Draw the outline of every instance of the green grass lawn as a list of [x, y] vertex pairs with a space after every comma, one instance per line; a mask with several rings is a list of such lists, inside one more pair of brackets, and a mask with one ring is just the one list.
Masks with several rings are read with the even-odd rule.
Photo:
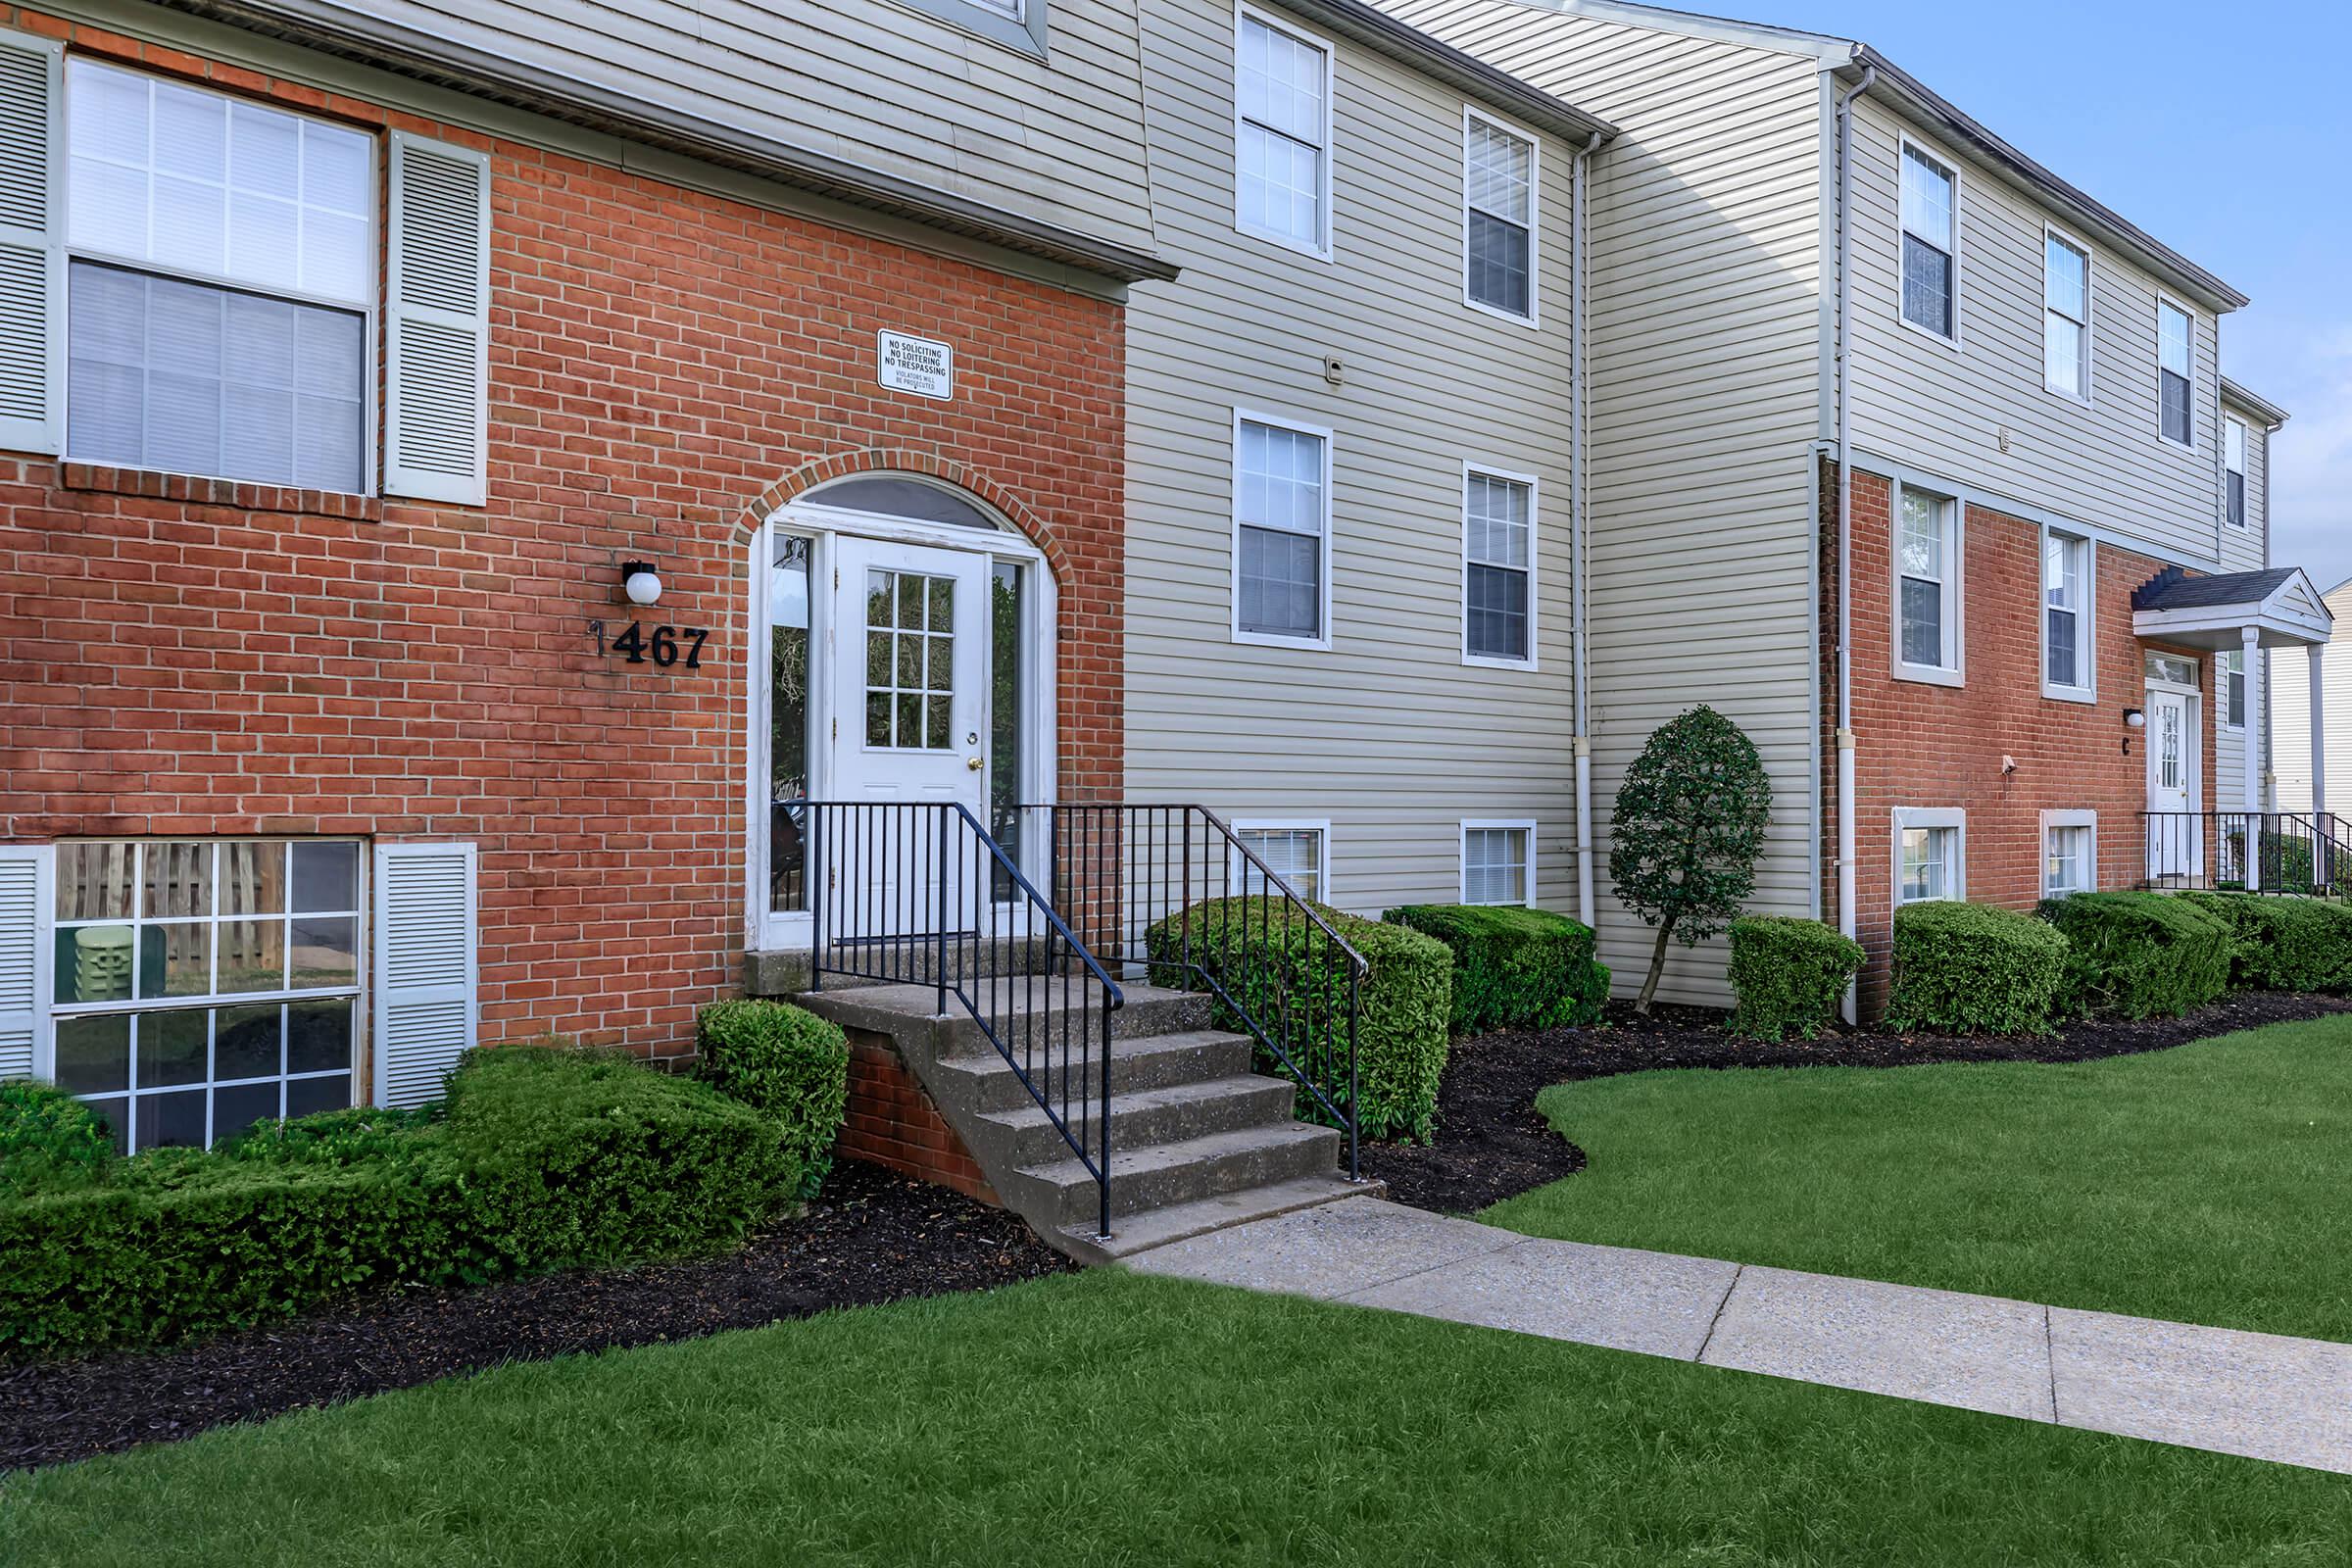
[[2078, 1064], [1985, 1063], [1912, 1067], [1655, 1072], [1555, 1086], [1538, 1099], [1548, 1120], [1589, 1153], [1586, 1171], [1492, 1208], [1484, 1218], [1520, 1231], [2235, 1328], [2352, 1341], [2352, 1016], [2254, 1030], [2164, 1052]]
[[2336, 1476], [1430, 1321], [1103, 1271], [974, 1296], [855, 1311], [675, 1346], [525, 1365], [0, 1483], [0, 1561], [16, 1565], [281, 1565], [772, 1564], [2331, 1564], [2352, 1537], [2352, 1486]]

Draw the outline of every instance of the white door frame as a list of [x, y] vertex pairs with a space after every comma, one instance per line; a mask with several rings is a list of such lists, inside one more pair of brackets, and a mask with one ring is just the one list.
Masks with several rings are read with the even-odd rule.
[[[2157, 694], [2183, 699], [2184, 707], [2183, 737], [2186, 808], [2191, 814], [2203, 812], [2202, 776], [2206, 742], [2202, 733], [2204, 697], [2200, 687], [2149, 677], [2145, 681], [2145, 705], [2152, 710]], [[2152, 720], [2145, 733], [2143, 767], [2143, 808], [2155, 811], [2156, 774], [2159, 753]], [[2172, 874], [2184, 874], [2195, 880], [2203, 873], [2203, 846], [2201, 829], [2190, 837], [2188, 863]], [[2158, 875], [2158, 868], [2151, 862], [2149, 875]]]
[[[747, 951], [808, 951], [813, 942], [813, 918], [807, 911], [779, 914], [768, 911], [767, 818], [771, 708], [765, 636], [769, 612], [768, 588], [776, 535], [799, 534], [810, 539], [811, 720], [820, 735], [832, 729], [830, 657], [836, 631], [832, 618], [836, 536], [845, 535], [959, 551], [1019, 563], [1024, 568], [1021, 638], [1029, 671], [1021, 693], [1022, 757], [1025, 804], [1052, 804], [1057, 799], [1057, 587], [1043, 552], [1004, 520], [995, 532], [800, 502], [778, 510], [752, 536], [751, 592], [738, 612], [746, 614], [742, 675], [747, 699], [743, 756], [747, 760], [742, 823], [747, 834], [744, 929]], [[829, 799], [836, 785], [831, 744], [811, 746], [809, 790], [813, 799]], [[953, 493], [979, 507], [966, 491]], [[981, 800], [988, 800], [988, 780], [983, 780]], [[984, 659], [983, 682], [992, 674]]]

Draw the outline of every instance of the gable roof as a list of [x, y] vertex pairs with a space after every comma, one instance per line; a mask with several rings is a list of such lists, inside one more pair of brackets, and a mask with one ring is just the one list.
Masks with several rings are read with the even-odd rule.
[[1862, 41], [1771, 24], [1705, 15], [1627, 0], [1515, 0], [1532, 8], [1818, 58], [1849, 86], [1871, 70], [1878, 74], [1872, 96], [1893, 103], [1904, 114], [1943, 132], [1958, 144], [1957, 150], [2024, 189], [2116, 252], [2127, 255], [2175, 289], [2218, 315], [2249, 304], [2249, 297], [2034, 160]]
[[2132, 602], [2135, 636], [2190, 646], [2226, 650], [2241, 646], [2244, 630], [2254, 628], [2261, 646], [2270, 648], [2328, 642], [2334, 613], [2302, 568], [2291, 566], [2191, 576], [2178, 566], [2169, 566], [2132, 591]]

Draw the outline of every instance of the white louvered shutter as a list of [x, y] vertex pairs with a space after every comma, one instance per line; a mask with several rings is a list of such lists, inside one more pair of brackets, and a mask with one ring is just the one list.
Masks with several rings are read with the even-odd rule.
[[53, 905], [53, 850], [47, 846], [0, 846], [0, 1080], [48, 1075], [47, 1053], [40, 1048], [46, 1030], [50, 994], [48, 942]]
[[62, 450], [63, 317], [64, 272], [62, 241], [63, 50], [58, 42], [0, 29], [0, 449], [54, 454]]
[[438, 1098], [461, 1054], [474, 1044], [477, 1034], [475, 845], [453, 843], [378, 845], [374, 853], [374, 1102], [380, 1105], [411, 1106]]
[[392, 141], [387, 335], [386, 493], [478, 507], [486, 502], [489, 305], [490, 172], [486, 154], [395, 132]]

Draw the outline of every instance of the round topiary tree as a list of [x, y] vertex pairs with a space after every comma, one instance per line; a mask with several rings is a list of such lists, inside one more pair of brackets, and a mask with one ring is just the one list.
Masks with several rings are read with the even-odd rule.
[[1609, 868], [1618, 899], [1658, 931], [1651, 961], [1636, 1004], [1637, 1013], [1648, 1014], [1662, 973], [1669, 941], [1678, 935], [1687, 947], [1725, 930], [1753, 891], [1756, 861], [1769, 816], [1771, 790], [1758, 751], [1739, 726], [1703, 704], [1680, 714], [1652, 733], [1616, 795]]

